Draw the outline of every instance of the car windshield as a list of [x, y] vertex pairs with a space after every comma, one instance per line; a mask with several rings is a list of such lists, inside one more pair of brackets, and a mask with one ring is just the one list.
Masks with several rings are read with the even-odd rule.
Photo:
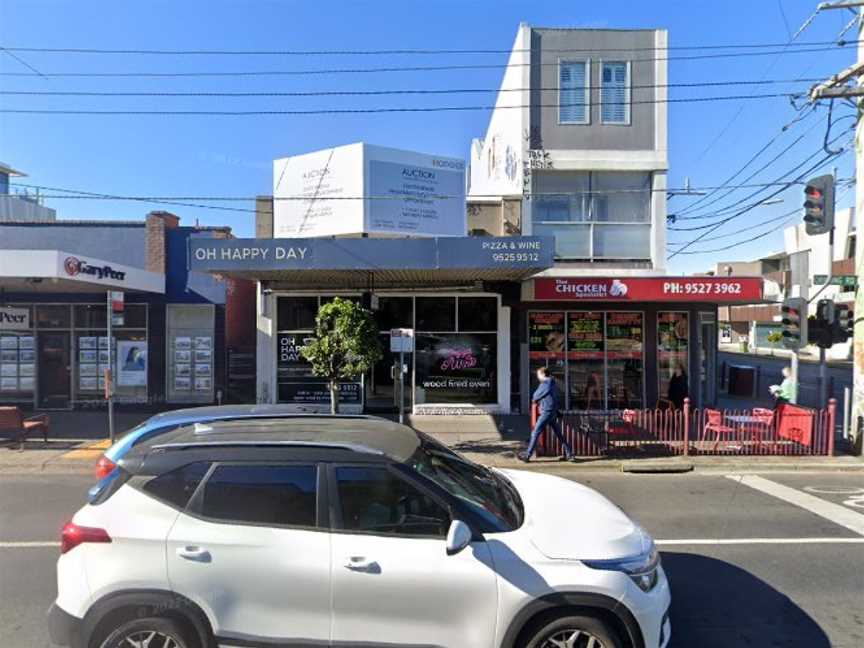
[[413, 455], [406, 462], [409, 467], [437, 484], [471, 508], [475, 513], [485, 519], [495, 530], [506, 531], [518, 528], [522, 524], [523, 512], [520, 496], [507, 479], [497, 473], [469, 461], [428, 437], [421, 435], [421, 444]]

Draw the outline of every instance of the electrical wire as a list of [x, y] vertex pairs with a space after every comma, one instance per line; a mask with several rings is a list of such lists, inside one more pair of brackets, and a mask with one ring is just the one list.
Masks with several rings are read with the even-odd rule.
[[[249, 110], [132, 110], [52, 109], [24, 109], [0, 108], [0, 113], [11, 114], [88, 115], [128, 115], [199, 116], [243, 116], [316, 115], [397, 113], [423, 113], [476, 111], [504, 109], [555, 108], [567, 107], [590, 106], [590, 102], [539, 104], [533, 103], [508, 106], [491, 105], [414, 107], [396, 107], [305, 109]], [[762, 93], [764, 94], [655, 99], [631, 101], [629, 105], [689, 103], [707, 103], [734, 100], [752, 100], [794, 96], [788, 93]]]
[[[501, 93], [535, 91], [559, 91], [559, 87], [540, 87], [538, 88], [464, 88], [418, 89], [354, 90], [292, 91], [183, 91], [179, 92], [163, 91], [23, 91], [0, 89], [0, 95], [13, 96], [87, 96], [104, 97], [108, 96], [125, 97], [291, 97], [348, 96], [413, 95], [463, 94], [480, 93]], [[689, 88], [782, 84], [793, 83], [814, 83], [824, 80], [820, 77], [816, 78], [791, 80], [774, 79], [760, 81], [736, 80], [705, 82], [690, 82], [659, 84], [632, 84], [630, 89]]]
[[[788, 218], [793, 215], [800, 212], [802, 208], [796, 208], [780, 215], [773, 217], [750, 226], [730, 233], [709, 237], [702, 239], [703, 242], [707, 241], [718, 240], [731, 237], [736, 236], [744, 232], [753, 230], [772, 223]], [[677, 242], [667, 242], [668, 247], [685, 245], [686, 241], [679, 241]], [[682, 230], [673, 230], [677, 232]]]
[[[777, 228], [775, 227], [751, 238], [735, 242], [731, 244], [717, 248], [691, 251], [685, 251], [675, 252], [672, 256], [679, 253], [685, 255], [705, 254], [726, 251], [738, 247], [743, 244], [749, 243], [766, 237], [777, 232]], [[793, 222], [794, 219], [788, 219], [783, 225]]]
[[[203, 77], [260, 76], [299, 76], [333, 74], [354, 74], [430, 71], [481, 69], [507, 69], [515, 67], [534, 67], [559, 66], [559, 61], [551, 62], [449, 65], [427, 66], [397, 66], [366, 68], [341, 68], [297, 70], [194, 72], [46, 72], [41, 76], [54, 77], [132, 78], [136, 77], [149, 78], [157, 77], [174, 78]], [[774, 51], [740, 52], [629, 59], [628, 63], [651, 63], [660, 61], [725, 59], [758, 56], [766, 56], [784, 53], [784, 49], [780, 52]], [[846, 49], [850, 46], [849, 42], [844, 41], [832, 47], [803, 48], [787, 52], [797, 54], [808, 54]], [[34, 76], [36, 73], [10, 72], [0, 72], [0, 76], [23, 77]]]
[[[238, 50], [174, 49], [120, 49], [60, 47], [19, 47], [3, 47], [9, 51], [22, 52], [72, 54], [117, 55], [168, 55], [173, 56], [184, 55], [238, 55], [242, 56], [253, 55], [318, 56], [343, 55], [429, 55], [529, 53], [534, 50], [525, 48], [507, 49], [437, 49], [415, 48], [370, 50], [348, 49], [302, 50], [270, 50], [262, 49]], [[791, 43], [739, 43], [737, 44], [689, 45], [650, 47], [578, 48], [541, 48], [546, 52], [601, 52], [676, 50], [754, 49], [786, 47]], [[797, 43], [795, 47], [808, 47], [844, 44], [856, 44], [857, 40], [838, 40]]]

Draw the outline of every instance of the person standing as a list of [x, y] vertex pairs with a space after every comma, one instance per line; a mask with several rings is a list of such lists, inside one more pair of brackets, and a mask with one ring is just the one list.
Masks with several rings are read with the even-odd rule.
[[573, 452], [569, 444], [563, 435], [557, 419], [560, 406], [560, 396], [555, 379], [551, 375], [547, 367], [540, 367], [537, 371], [537, 377], [540, 384], [532, 396], [532, 401], [538, 405], [539, 411], [539, 416], [530, 437], [528, 446], [526, 451], [517, 454], [517, 458], [525, 463], [529, 462], [535, 450], [540, 435], [547, 426], [551, 426], [556, 437], [560, 442], [565, 454], [565, 458], [570, 461], [573, 457]]
[[792, 372], [790, 366], [785, 366], [782, 370], [783, 380], [780, 385], [773, 385], [769, 387], [769, 391], [775, 397], [775, 407], [785, 403], [795, 403], [797, 399], [797, 385], [792, 376]]
[[674, 405], [675, 409], [683, 409], [684, 400], [688, 397], [689, 393], [688, 386], [688, 377], [682, 363], [678, 362], [675, 366], [674, 372], [669, 382], [668, 389], [668, 398]]

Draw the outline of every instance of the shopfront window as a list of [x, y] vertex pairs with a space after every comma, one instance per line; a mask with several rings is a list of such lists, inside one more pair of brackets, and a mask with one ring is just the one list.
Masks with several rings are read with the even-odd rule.
[[[330, 403], [329, 382], [313, 374], [311, 365], [302, 354], [302, 350], [314, 337], [315, 319], [320, 305], [334, 298], [330, 296], [284, 296], [277, 299], [277, 398], [278, 402], [314, 405], [326, 405]], [[340, 382], [340, 404], [351, 404], [358, 405], [362, 403], [362, 395], [361, 384], [359, 380]]]
[[552, 376], [559, 382], [559, 386], [563, 391], [565, 383], [565, 312], [532, 312], [528, 314], [529, 328], [529, 354], [530, 386], [532, 393], [537, 386], [536, 370], [541, 367], [549, 368]]
[[588, 410], [605, 408], [605, 347], [603, 330], [604, 324], [602, 312], [570, 312], [567, 316], [567, 349], [570, 408]]
[[23, 331], [18, 333], [5, 330], [0, 333], [0, 402], [13, 402], [21, 400], [32, 400], [34, 391], [35, 371], [35, 339], [32, 333]]
[[37, 328], [54, 329], [58, 329], [70, 328], [71, 324], [71, 309], [69, 305], [38, 305], [35, 307], [36, 313], [36, 320]]
[[571, 311], [567, 312], [532, 312], [528, 313], [530, 387], [532, 391], [537, 387], [535, 372], [538, 367], [547, 366], [558, 381], [568, 409], [588, 410], [638, 408], [644, 405], [644, 325], [642, 312], [625, 312]]
[[689, 317], [687, 312], [658, 312], [658, 362], [659, 394], [661, 398], [667, 398], [673, 401], [680, 400], [677, 393], [670, 393], [670, 383], [676, 374], [684, 376], [684, 381], [675, 381], [686, 386], [688, 382], [689, 370], [688, 354], [689, 348]]
[[167, 308], [168, 376], [167, 394], [170, 402], [210, 402], [214, 399], [215, 351], [215, 311], [212, 305], [187, 305], [171, 304]]
[[416, 297], [416, 331], [455, 331], [456, 325], [456, 297]]

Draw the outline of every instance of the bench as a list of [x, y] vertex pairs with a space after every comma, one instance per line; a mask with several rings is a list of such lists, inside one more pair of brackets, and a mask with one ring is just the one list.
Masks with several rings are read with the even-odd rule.
[[27, 436], [32, 432], [36, 432], [41, 431], [44, 441], [48, 442], [49, 417], [44, 414], [35, 415], [30, 417], [24, 417], [23, 413], [19, 407], [15, 406], [0, 406], [0, 432], [10, 432], [14, 435], [14, 439], [19, 443], [22, 449]]

